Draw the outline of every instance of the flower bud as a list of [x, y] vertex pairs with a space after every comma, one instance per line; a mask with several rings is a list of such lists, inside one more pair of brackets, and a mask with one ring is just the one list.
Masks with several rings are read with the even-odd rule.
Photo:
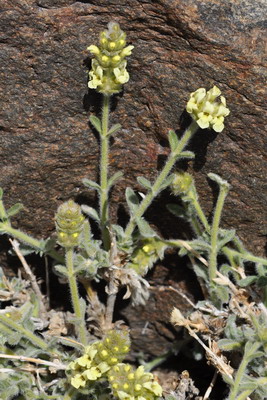
[[61, 205], [58, 209], [55, 218], [56, 227], [58, 238], [58, 242], [61, 246], [66, 247], [73, 247], [77, 246], [79, 242], [79, 238], [83, 228], [83, 224], [85, 219], [81, 211], [81, 207], [73, 201], [69, 200]]
[[190, 191], [194, 184], [194, 182], [193, 178], [189, 173], [185, 172], [178, 172], [174, 174], [174, 178], [171, 185], [172, 191], [174, 195], [187, 195], [191, 192]]

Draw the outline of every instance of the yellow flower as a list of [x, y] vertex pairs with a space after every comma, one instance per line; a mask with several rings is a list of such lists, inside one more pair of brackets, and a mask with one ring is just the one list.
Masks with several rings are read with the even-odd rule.
[[116, 83], [124, 84], [124, 83], [128, 82], [129, 78], [129, 74], [126, 69], [126, 64], [127, 66], [126, 60], [120, 67], [114, 68], [113, 72], [116, 79]]
[[206, 89], [202, 88], [197, 89], [195, 92], [191, 93], [190, 98], [187, 104], [186, 109], [189, 114], [191, 114], [192, 118], [196, 121], [200, 128], [204, 129], [211, 128], [217, 132], [221, 132], [224, 128], [224, 118], [229, 115], [230, 111], [226, 106], [226, 102], [225, 97], [221, 96], [219, 103], [217, 99], [221, 93], [220, 89], [216, 86], [215, 86], [206, 93]]
[[86, 381], [82, 376], [81, 374], [77, 374], [72, 378], [71, 379], [71, 385], [77, 389], [81, 388], [79, 387], [84, 387], [86, 383]]

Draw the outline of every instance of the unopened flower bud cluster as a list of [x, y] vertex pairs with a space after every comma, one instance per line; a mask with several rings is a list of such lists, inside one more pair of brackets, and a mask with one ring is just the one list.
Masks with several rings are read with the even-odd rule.
[[95, 89], [101, 93], [108, 95], [120, 92], [124, 83], [128, 82], [129, 78], [129, 74], [126, 68], [127, 64], [126, 57], [130, 55], [134, 46], [126, 46], [126, 35], [120, 28], [118, 23], [112, 22], [108, 24], [108, 30], [101, 32], [99, 42], [99, 46], [91, 45], [87, 48], [94, 56], [92, 63], [92, 68], [89, 73], [89, 82], [88, 84], [89, 88]]
[[162, 394], [162, 389], [160, 385], [154, 379], [153, 374], [146, 372], [145, 371], [143, 366], [139, 366], [135, 371], [131, 365], [122, 363], [113, 367], [108, 373], [109, 379], [113, 393], [115, 397], [121, 400], [154, 400], [159, 398]]
[[194, 180], [192, 176], [187, 172], [182, 171], [174, 174], [172, 185], [171, 184], [172, 191], [176, 196], [181, 195], [188, 195], [190, 196], [192, 189], [194, 185]]
[[81, 207], [72, 200], [69, 200], [61, 205], [58, 209], [55, 218], [58, 239], [57, 240], [60, 245], [64, 247], [73, 247], [77, 246], [79, 242], [79, 238], [82, 231], [85, 218], [84, 217], [81, 211]]
[[[226, 102], [225, 97], [220, 95], [221, 93], [218, 87], [214, 86], [213, 88], [206, 92], [206, 88], [198, 88], [195, 92], [191, 93], [190, 98], [187, 104], [186, 109], [187, 111], [202, 129], [210, 128], [217, 132], [221, 132], [224, 128], [224, 118], [229, 115], [230, 111], [226, 106]], [[220, 99], [221, 100], [216, 99], [220, 96]]]

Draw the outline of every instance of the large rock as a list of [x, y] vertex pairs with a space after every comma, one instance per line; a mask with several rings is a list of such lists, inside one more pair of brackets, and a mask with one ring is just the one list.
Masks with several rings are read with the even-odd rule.
[[[81, 183], [82, 177], [96, 179], [98, 172], [98, 144], [88, 124], [88, 116], [95, 108], [92, 103], [100, 99], [87, 90], [88, 45], [97, 43], [99, 33], [111, 19], [119, 22], [128, 35], [128, 41], [136, 46], [128, 63], [131, 79], [117, 103], [111, 119], [124, 127], [114, 140], [110, 159], [112, 171], [124, 170], [124, 179], [112, 193], [113, 217], [124, 200], [125, 186], [132, 185], [137, 188], [136, 177], [141, 174], [151, 178], [157, 175], [158, 157], [168, 154], [167, 135], [169, 128], [180, 129], [180, 118], [190, 93], [200, 87], [211, 88], [215, 83], [222, 90], [231, 111], [224, 131], [218, 135], [210, 131], [200, 131], [191, 146], [196, 153], [196, 159], [188, 167], [194, 173], [202, 204], [207, 213], [211, 213], [215, 199], [206, 179], [207, 172], [217, 173], [230, 182], [232, 189], [227, 199], [222, 224], [226, 228], [235, 228], [249, 249], [258, 255], [264, 254], [264, 239], [263, 216], [266, 211], [265, 183], [266, 175], [266, 135], [264, 131], [266, 123], [266, 94], [265, 90], [266, 70], [264, 47], [266, 32], [264, 23], [267, 7], [266, 0], [102, 0], [74, 2], [69, 0], [1, 0], [1, 137], [0, 184], [5, 190], [5, 201], [9, 205], [20, 200], [27, 208], [15, 221], [22, 229], [39, 237], [51, 234], [54, 228], [53, 215], [60, 202], [69, 198], [84, 199], [95, 205], [95, 194], [87, 192]], [[169, 235], [179, 237], [177, 222], [165, 212], [164, 195], [151, 212], [152, 221], [158, 220], [163, 231]], [[161, 304], [165, 317], [172, 307]], [[183, 282], [181, 271], [179, 280]]]

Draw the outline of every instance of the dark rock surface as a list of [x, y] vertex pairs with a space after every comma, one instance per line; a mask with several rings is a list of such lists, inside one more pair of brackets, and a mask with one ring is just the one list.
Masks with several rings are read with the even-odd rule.
[[[40, 237], [49, 235], [54, 231], [53, 215], [60, 202], [69, 198], [86, 199], [92, 205], [95, 201], [95, 194], [87, 192], [81, 183], [82, 177], [96, 179], [98, 172], [98, 149], [97, 142], [88, 124], [88, 118], [95, 95], [87, 92], [88, 45], [97, 43], [99, 33], [111, 19], [119, 22], [128, 35], [128, 41], [136, 46], [129, 61], [130, 81], [116, 103], [116, 109], [112, 116], [112, 122], [120, 122], [124, 129], [116, 136], [111, 152], [111, 171], [124, 169], [124, 178], [112, 195], [114, 201], [113, 216], [117, 211], [118, 204], [123, 203], [125, 186], [132, 185], [137, 189], [136, 178], [139, 174], [152, 178], [157, 174], [158, 157], [168, 154], [166, 137], [170, 127], [179, 131], [180, 119], [190, 93], [200, 87], [210, 88], [216, 83], [226, 97], [231, 113], [226, 122], [226, 129], [218, 135], [209, 131], [200, 131], [191, 146], [196, 153], [196, 160], [188, 166], [194, 174], [204, 209], [211, 214], [214, 197], [206, 178], [208, 172], [217, 173], [230, 182], [232, 189], [227, 199], [222, 223], [225, 228], [235, 228], [247, 247], [258, 255], [263, 255], [265, 242], [263, 220], [266, 215], [266, 60], [266, 26], [267, 4], [265, 0], [100, 0], [75, 2], [70, 0], [1, 0], [1, 37], [0, 41], [1, 77], [0, 141], [1, 145], [0, 184], [5, 190], [5, 200], [8, 206], [20, 200], [27, 209], [17, 217], [16, 223], [24, 230]], [[178, 236], [177, 224], [161, 207], [162, 227], [168, 235]], [[158, 208], [151, 211], [152, 221], [158, 218]], [[153, 307], [162, 307], [155, 303]]]

